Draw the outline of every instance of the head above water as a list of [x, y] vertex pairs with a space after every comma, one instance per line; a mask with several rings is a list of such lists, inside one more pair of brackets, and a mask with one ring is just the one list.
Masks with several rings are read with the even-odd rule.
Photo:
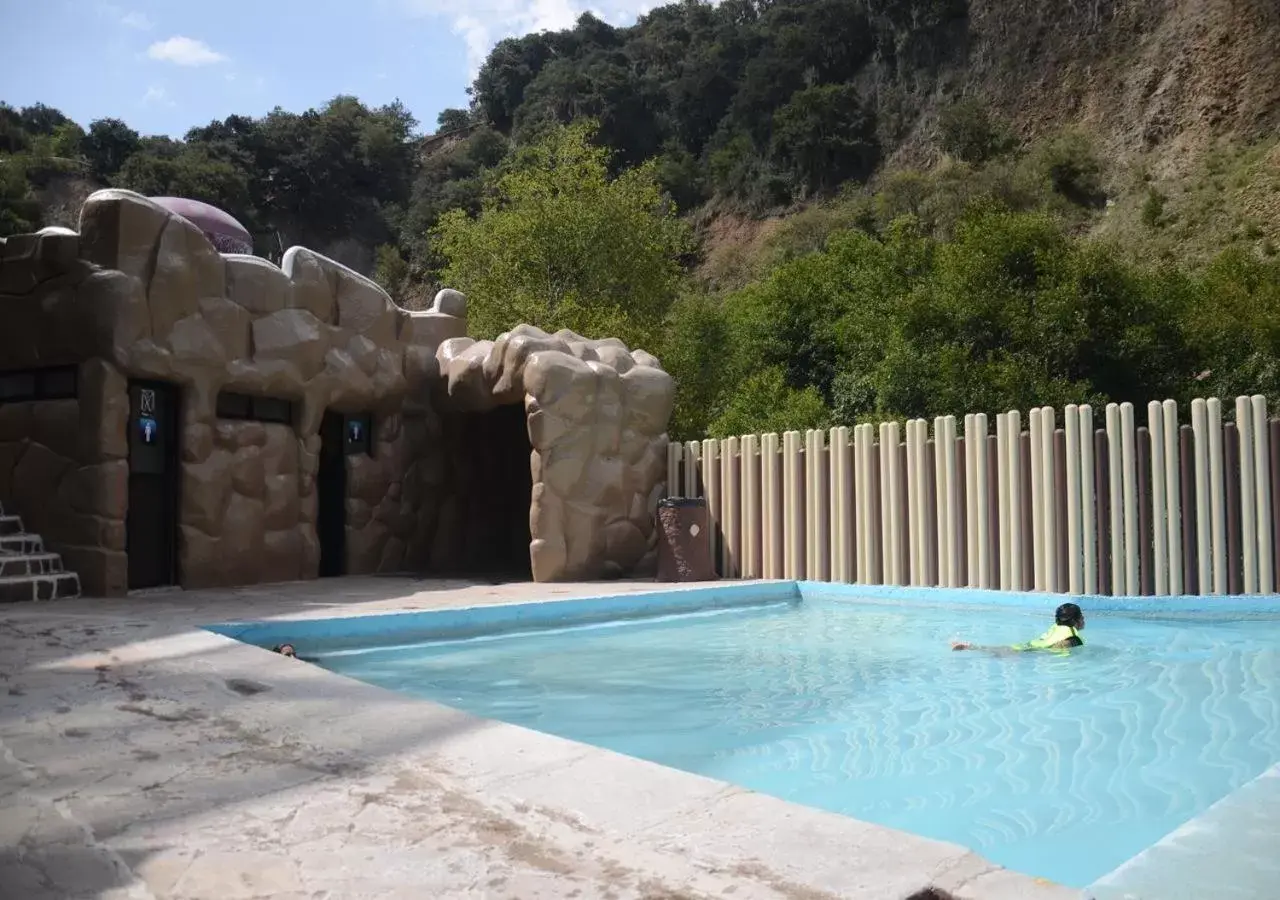
[[1085, 623], [1084, 617], [1082, 611], [1078, 605], [1074, 603], [1065, 603], [1056, 608], [1055, 615], [1055, 624], [1079, 629], [1084, 627]]

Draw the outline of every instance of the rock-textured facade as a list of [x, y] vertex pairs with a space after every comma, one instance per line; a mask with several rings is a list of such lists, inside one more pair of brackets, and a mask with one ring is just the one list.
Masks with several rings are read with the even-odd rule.
[[[254, 256], [219, 253], [193, 223], [134, 193], [111, 190], [92, 195], [82, 208], [79, 232], [53, 228], [0, 241], [0, 501], [19, 513], [79, 575], [86, 593], [112, 595], [151, 585], [214, 586], [309, 578], [320, 574], [461, 571], [503, 551], [537, 580], [618, 576], [651, 565], [673, 382], [650, 355], [610, 342], [520, 327], [491, 343], [466, 339], [466, 298], [442, 290], [429, 311], [401, 310], [375, 283], [324, 257], [292, 247], [278, 266]], [[507, 492], [478, 503], [476, 491]], [[517, 469], [500, 478], [482, 467]]]

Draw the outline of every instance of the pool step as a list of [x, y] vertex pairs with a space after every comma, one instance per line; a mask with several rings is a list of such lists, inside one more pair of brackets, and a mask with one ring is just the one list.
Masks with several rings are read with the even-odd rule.
[[27, 532], [21, 516], [8, 514], [0, 506], [0, 602], [18, 602], [75, 598], [80, 596], [81, 589], [78, 574], [66, 571], [60, 554], [46, 551], [41, 535]]

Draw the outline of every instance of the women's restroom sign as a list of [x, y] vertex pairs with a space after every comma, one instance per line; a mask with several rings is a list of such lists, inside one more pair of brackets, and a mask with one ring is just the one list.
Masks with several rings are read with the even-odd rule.
[[158, 436], [158, 424], [155, 418], [156, 395], [154, 389], [140, 389], [139, 394], [139, 409], [140, 415], [138, 422], [139, 436], [144, 444], [151, 445], [156, 443]]

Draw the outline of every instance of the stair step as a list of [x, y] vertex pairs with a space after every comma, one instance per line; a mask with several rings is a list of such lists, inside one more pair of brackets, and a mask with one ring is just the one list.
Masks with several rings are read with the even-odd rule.
[[12, 554], [35, 554], [44, 552], [43, 540], [39, 534], [20, 532], [12, 534], [0, 534], [0, 552], [6, 552]]
[[78, 597], [80, 593], [80, 586], [78, 576], [75, 572], [60, 572], [51, 574], [8, 576], [0, 577], [0, 602], [18, 602], [39, 600], [68, 599]]
[[6, 515], [0, 514], [0, 535], [7, 535], [21, 533], [25, 530], [21, 517], [13, 515]]
[[46, 552], [21, 554], [17, 553], [0, 555], [0, 577], [45, 574], [55, 574], [64, 571], [60, 554]]

